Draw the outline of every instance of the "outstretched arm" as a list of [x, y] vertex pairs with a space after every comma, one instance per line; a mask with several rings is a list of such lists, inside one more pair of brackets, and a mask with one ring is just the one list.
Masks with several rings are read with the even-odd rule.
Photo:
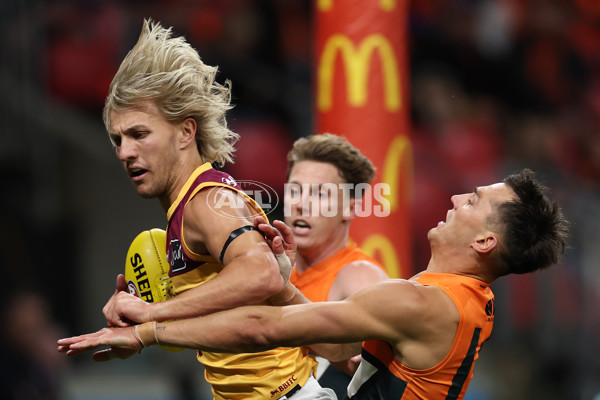
[[[107, 350], [98, 351], [94, 355], [95, 361], [105, 361], [116, 357], [125, 358], [147, 346], [158, 344], [165, 345], [175, 344], [180, 347], [225, 353], [258, 352], [281, 346], [300, 346], [309, 344], [311, 340], [307, 329], [293, 331], [293, 327], [284, 327], [288, 320], [302, 317], [303, 311], [294, 309], [299, 306], [282, 307], [260, 306], [250, 306], [202, 317], [159, 323], [150, 322], [131, 327], [119, 328], [106, 328], [94, 333], [58, 340], [58, 350], [69, 355], [74, 355], [103, 346], [122, 349], [126, 356]], [[325, 332], [326, 326], [319, 329], [314, 329], [313, 340], [320, 341], [326, 340], [356, 341], [352, 334], [348, 340], [338, 332]], [[301, 325], [317, 327], [315, 318], [310, 323]], [[314, 310], [309, 310], [314, 317]], [[340, 353], [335, 350], [332, 354]]]
[[[315, 303], [282, 307], [262, 306], [248, 306], [196, 318], [158, 323], [146, 323], [138, 326], [136, 335], [136, 327], [116, 328], [106, 328], [98, 332], [71, 338], [62, 339], [58, 342], [60, 351], [73, 355], [107, 345], [135, 349], [154, 344], [171, 345], [208, 351], [225, 352], [256, 352], [282, 346], [302, 346], [314, 343], [353, 343], [371, 339], [383, 339], [395, 344], [398, 337], [393, 321], [397, 316], [387, 311], [388, 307], [382, 309], [380, 299], [395, 288], [376, 285], [343, 301]], [[350, 354], [345, 354], [342, 346], [326, 346], [322, 348], [329, 353], [320, 355], [339, 361], [357, 353], [354, 348]]]

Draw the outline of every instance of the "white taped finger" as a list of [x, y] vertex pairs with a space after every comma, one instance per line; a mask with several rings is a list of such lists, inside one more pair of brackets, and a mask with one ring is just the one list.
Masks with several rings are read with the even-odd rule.
[[280, 273], [284, 280], [284, 284], [285, 284], [289, 281], [290, 277], [293, 267], [291, 264], [290, 260], [286, 254], [284, 253], [280, 253], [282, 254], [275, 254], [276, 259], [278, 263], [280, 271]]

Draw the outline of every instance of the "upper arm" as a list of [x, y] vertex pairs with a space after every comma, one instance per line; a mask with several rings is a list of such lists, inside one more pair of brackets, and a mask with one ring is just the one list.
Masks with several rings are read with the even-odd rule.
[[317, 343], [348, 343], [374, 339], [385, 340], [391, 343], [395, 343], [410, 329], [416, 313], [415, 308], [415, 300], [418, 296], [414, 289], [413, 284], [403, 280], [388, 280], [370, 286], [362, 290], [342, 301], [318, 302], [303, 305], [284, 307], [279, 325], [287, 328], [276, 328], [276, 333], [284, 336], [279, 340], [294, 337], [295, 345], [305, 345]]
[[[235, 230], [243, 226], [253, 225], [253, 218], [258, 212], [249, 207], [242, 196], [233, 190], [225, 188], [219, 191], [208, 189], [203, 189], [192, 198], [184, 210], [183, 233], [186, 246], [196, 253], [204, 253], [209, 252], [215, 259], [219, 260], [225, 244], [231, 233]], [[249, 279], [250, 283], [261, 280], [267, 297], [281, 290], [283, 282], [279, 273], [279, 267], [271, 250], [267, 244], [262, 234], [256, 231], [248, 231], [238, 236], [230, 242], [225, 251], [223, 258], [224, 268], [219, 275], [224, 274], [230, 277], [234, 274], [239, 275], [236, 279]]]
[[361, 315], [361, 321], [357, 321], [363, 326], [353, 326], [348, 328], [356, 329], [362, 340], [384, 340], [393, 344], [399, 342], [412, 333], [419, 319], [423, 302], [422, 286], [400, 279], [380, 281], [364, 287], [348, 297], [345, 302], [351, 304], [353, 309]]
[[[186, 204], [183, 217], [183, 234], [186, 245], [194, 252], [201, 253], [207, 251], [218, 260], [222, 249], [230, 233], [236, 229], [248, 225], [253, 225], [253, 212], [243, 200], [242, 196], [234, 191], [226, 188], [217, 186], [202, 189]], [[229, 256], [227, 251], [225, 258]]]
[[[423, 286], [417, 283], [401, 279], [389, 279], [366, 287], [342, 301], [321, 303], [322, 310], [316, 309], [310, 316], [312, 331], [305, 334], [322, 335], [318, 332], [318, 323], [331, 337], [321, 339], [331, 340], [331, 343], [371, 340], [384, 340], [394, 347], [396, 356], [400, 358], [405, 351], [417, 348], [426, 350], [430, 346], [435, 347], [436, 354], [443, 353], [446, 344], [451, 341], [458, 323], [458, 313], [451, 299], [437, 287]], [[444, 348], [437, 347], [442, 343], [439, 336], [444, 336]]]
[[378, 282], [389, 279], [386, 273], [377, 265], [368, 261], [361, 260], [349, 263], [342, 268], [337, 275], [328, 295], [328, 301], [335, 301], [342, 300], [364, 288]]

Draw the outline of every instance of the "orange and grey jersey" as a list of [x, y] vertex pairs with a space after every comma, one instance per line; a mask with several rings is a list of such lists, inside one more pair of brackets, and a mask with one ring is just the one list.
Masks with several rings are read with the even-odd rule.
[[[207, 352], [198, 352], [198, 361], [205, 365], [205, 379], [211, 384], [213, 393], [215, 399], [278, 399], [299, 385], [303, 385], [316, 370], [316, 362], [313, 357], [307, 355], [307, 351], [299, 348], [278, 348], [266, 352], [251, 354], [227, 354]], [[175, 295], [200, 285], [214, 278], [224, 266], [210, 254], [199, 254], [192, 251], [185, 243], [183, 232], [183, 215], [186, 205], [200, 190], [223, 187], [236, 192], [244, 199], [244, 203], [253, 209], [257, 215], [265, 215], [257, 203], [242, 191], [239, 184], [228, 174], [213, 169], [209, 163], [205, 163], [194, 171], [180, 192], [177, 198], [168, 211], [167, 244], [167, 258], [170, 265], [170, 273], [173, 283], [173, 290]]]
[[383, 268], [378, 261], [364, 253], [355, 243], [352, 243], [320, 263], [308, 269], [302, 273], [298, 273], [296, 269], [293, 269], [289, 280], [301, 291], [306, 298], [312, 302], [324, 302], [328, 300], [329, 293], [338, 274], [347, 264], [357, 261], [367, 261], [379, 266], [383, 271]]
[[363, 342], [362, 359], [361, 364], [348, 387], [348, 398], [352, 400], [372, 400], [379, 399], [412, 400], [462, 399], [466, 392], [468, 384], [473, 375], [473, 365], [483, 344], [489, 337], [492, 331], [494, 316], [494, 296], [488, 284], [473, 278], [452, 274], [429, 273], [424, 272], [415, 280], [422, 285], [440, 287], [452, 300], [459, 311], [459, 321], [454, 341], [450, 350], [444, 359], [432, 368], [421, 370], [412, 369], [396, 361], [391, 344], [377, 340]]

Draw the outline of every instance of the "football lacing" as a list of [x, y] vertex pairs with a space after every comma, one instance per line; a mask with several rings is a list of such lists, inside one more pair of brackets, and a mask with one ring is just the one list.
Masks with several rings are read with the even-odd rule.
[[167, 299], [173, 296], [172, 292], [173, 286], [171, 278], [168, 276], [164, 276], [159, 279], [159, 283], [158, 283], [160, 291], [164, 294], [165, 298], [166, 299]]

